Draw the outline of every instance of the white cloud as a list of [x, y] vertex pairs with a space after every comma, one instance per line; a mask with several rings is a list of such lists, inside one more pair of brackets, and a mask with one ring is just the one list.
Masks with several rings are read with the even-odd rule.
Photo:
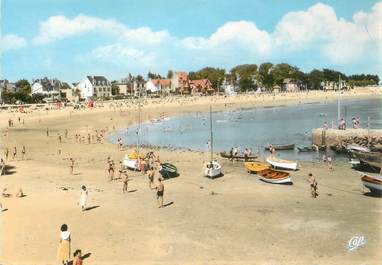
[[103, 61], [126, 65], [127, 64], [137, 64], [145, 66], [149, 66], [154, 64], [155, 58], [155, 54], [152, 52], [148, 52], [130, 47], [124, 45], [119, 43], [109, 45], [101, 46], [94, 49], [89, 53], [87, 57], [98, 60]]
[[[353, 21], [347, 21], [342, 18], [338, 18], [334, 9], [330, 6], [320, 3], [314, 5], [305, 11], [291, 12], [287, 13], [276, 26], [276, 30], [273, 34], [275, 49], [283, 49], [292, 52], [298, 52], [302, 50], [316, 50], [324, 55], [330, 61], [334, 63], [341, 63], [345, 64], [354, 62], [369, 51], [370, 46], [381, 41], [380, 29], [378, 33], [378, 27], [382, 22], [382, 2], [374, 5], [371, 13], [359, 12], [353, 16]], [[375, 35], [374, 39], [371, 35]]]
[[77, 36], [91, 32], [100, 32], [100, 33], [112, 35], [119, 39], [123, 39], [129, 41], [135, 41], [142, 44], [150, 44], [148, 45], [158, 44], [165, 40], [169, 35], [167, 31], [152, 31], [149, 27], [144, 27], [133, 29], [129, 28], [115, 20], [111, 19], [104, 19], [80, 14], [72, 19], [66, 17], [61, 15], [49, 17], [47, 20], [40, 23], [39, 34], [32, 40], [36, 44], [47, 44], [65, 38]]
[[13, 50], [21, 48], [25, 46], [26, 44], [26, 40], [23, 38], [13, 34], [9, 34], [2, 36], [0, 39], [0, 53], [3, 53], [9, 50]]
[[228, 48], [234, 46], [244, 48], [250, 51], [257, 53], [266, 53], [270, 51], [271, 45], [271, 39], [268, 33], [257, 28], [256, 24], [252, 22], [244, 21], [239, 21], [235, 22], [227, 22], [208, 38], [192, 37], [186, 38], [182, 41], [186, 47], [192, 49], [211, 49], [224, 47]]

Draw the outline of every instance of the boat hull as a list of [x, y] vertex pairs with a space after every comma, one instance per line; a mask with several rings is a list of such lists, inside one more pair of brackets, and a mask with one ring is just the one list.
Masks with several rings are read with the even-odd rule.
[[139, 169], [138, 160], [136, 159], [132, 159], [127, 156], [123, 159], [123, 162], [122, 163], [125, 168], [132, 170], [139, 171]]
[[245, 165], [245, 167], [249, 173], [256, 173], [263, 170], [268, 169], [270, 167], [269, 165], [265, 163], [255, 162], [246, 162]]
[[221, 157], [230, 159], [241, 160], [245, 160], [249, 161], [254, 160], [258, 157], [253, 155], [247, 157], [239, 155], [235, 155], [231, 156], [229, 153], [225, 152], [222, 152], [220, 153]]
[[265, 159], [273, 168], [284, 169], [293, 170], [297, 170], [298, 165], [297, 162], [284, 160], [279, 160], [269, 157]]
[[362, 162], [369, 165], [380, 169], [381, 168], [382, 158], [382, 153], [374, 152], [362, 152], [353, 150], [352, 153], [352, 154]]
[[207, 177], [211, 178], [215, 178], [221, 175], [222, 175], [222, 168], [220, 164], [218, 162], [214, 161], [212, 162], [213, 166], [214, 167], [210, 168], [207, 166], [211, 164], [209, 163], [205, 164], [204, 167], [204, 175]]
[[270, 145], [264, 148], [267, 150], [270, 150], [271, 146], [276, 150], [294, 150], [295, 146], [295, 144], [283, 145], [275, 144], [273, 145], [274, 144]]
[[377, 174], [365, 172], [359, 172], [361, 176], [361, 180], [364, 186], [370, 190], [371, 192], [378, 193], [382, 194], [382, 176], [381, 174]]
[[289, 173], [275, 170], [270, 169], [266, 169], [259, 172], [257, 174], [260, 180], [261, 180], [268, 183], [275, 184], [293, 184], [292, 180]]

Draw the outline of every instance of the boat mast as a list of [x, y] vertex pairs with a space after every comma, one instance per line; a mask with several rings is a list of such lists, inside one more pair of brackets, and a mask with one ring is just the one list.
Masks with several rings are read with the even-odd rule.
[[211, 161], [213, 161], [213, 138], [212, 123], [212, 107], [210, 104], [210, 144], [211, 148], [210, 146], [211, 152]]
[[339, 129], [340, 119], [340, 89], [341, 77], [339, 74], [339, 78], [338, 91], [338, 101], [337, 99], [338, 103], [337, 118], [338, 127]]
[[138, 85], [139, 92], [138, 93], [138, 120], [137, 137], [137, 150], [138, 156], [139, 158], [140, 140], [141, 123], [141, 101], [140, 103], [141, 95], [141, 90]]

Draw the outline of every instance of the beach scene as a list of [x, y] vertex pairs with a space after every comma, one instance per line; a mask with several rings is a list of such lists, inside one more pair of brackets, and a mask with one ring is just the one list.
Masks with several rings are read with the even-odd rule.
[[0, 157], [0, 264], [7, 265], [206, 264], [268, 264], [380, 264], [382, 257], [382, 124], [381, 47], [382, 1], [274, 1], [217, 1], [209, 0], [177, 1], [91, 1], [6, 1], [1, 1]]

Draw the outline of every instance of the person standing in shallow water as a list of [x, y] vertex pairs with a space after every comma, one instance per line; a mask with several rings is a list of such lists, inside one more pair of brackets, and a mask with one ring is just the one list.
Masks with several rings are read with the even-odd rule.
[[64, 223], [61, 227], [60, 242], [59, 241], [58, 251], [57, 258], [58, 256], [58, 261], [64, 265], [68, 265], [69, 264], [70, 254], [70, 245], [71, 241], [70, 237], [70, 233], [68, 230], [68, 226], [65, 224]]

